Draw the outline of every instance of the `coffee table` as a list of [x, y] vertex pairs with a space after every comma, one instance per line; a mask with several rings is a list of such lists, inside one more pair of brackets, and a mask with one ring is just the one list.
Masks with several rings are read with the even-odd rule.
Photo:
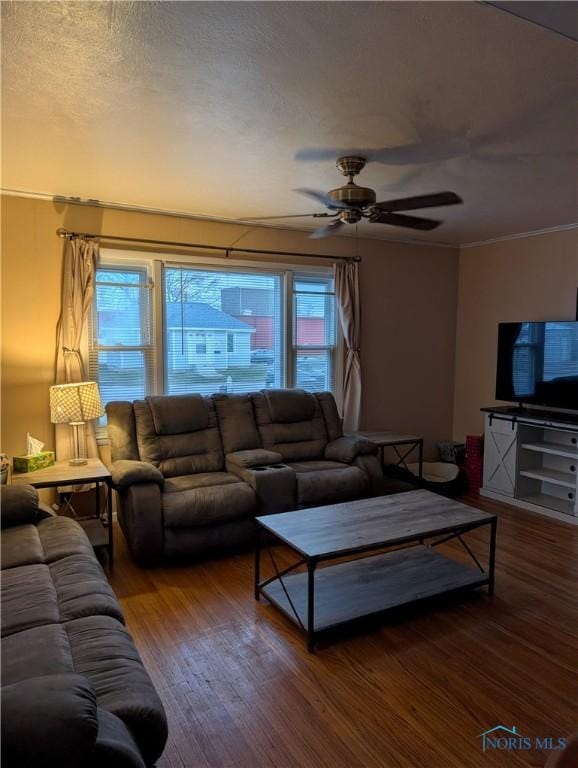
[[[341, 625], [436, 597], [486, 586], [490, 595], [494, 594], [494, 581], [497, 516], [424, 490], [409, 492], [284, 513], [258, 517], [254, 588], [256, 600], [262, 595], [295, 623], [306, 634], [309, 651], [313, 651], [319, 635]], [[490, 526], [488, 566], [484, 568], [464, 538], [465, 534], [482, 526]], [[262, 535], [266, 530], [298, 555], [300, 560], [280, 571], [271, 546], [262, 546]], [[461, 543], [475, 567], [448, 558], [436, 550], [437, 545], [455, 538]], [[261, 581], [261, 561], [265, 548], [274, 574]], [[341, 562], [318, 567], [338, 558]], [[305, 572], [296, 570], [305, 565]]]

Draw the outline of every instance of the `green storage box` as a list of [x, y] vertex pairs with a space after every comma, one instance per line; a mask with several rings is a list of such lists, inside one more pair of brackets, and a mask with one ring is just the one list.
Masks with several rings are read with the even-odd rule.
[[14, 473], [27, 473], [52, 466], [55, 462], [55, 455], [54, 451], [43, 451], [38, 454], [26, 456], [17, 456], [13, 457], [13, 469]]

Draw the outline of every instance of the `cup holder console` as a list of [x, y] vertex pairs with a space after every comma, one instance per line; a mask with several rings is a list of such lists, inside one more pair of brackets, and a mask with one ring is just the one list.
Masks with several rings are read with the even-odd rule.
[[253, 471], [265, 471], [271, 469], [283, 469], [287, 468], [287, 465], [283, 464], [272, 464], [272, 465], [257, 467], [252, 467]]

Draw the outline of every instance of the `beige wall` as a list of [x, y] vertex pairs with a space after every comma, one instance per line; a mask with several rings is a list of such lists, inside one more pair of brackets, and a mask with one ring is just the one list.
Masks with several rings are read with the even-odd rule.
[[461, 440], [468, 433], [481, 434], [483, 423], [479, 407], [495, 404], [494, 394], [496, 367], [497, 328], [499, 322], [530, 320], [574, 319], [576, 310], [576, 293], [578, 285], [578, 229], [572, 229], [462, 249], [460, 253], [456, 353], [455, 398], [453, 425], [454, 437]]
[[[55, 329], [59, 311], [62, 241], [54, 235], [60, 225], [74, 230], [222, 245], [238, 244], [247, 247], [351, 255], [355, 242], [350, 238], [334, 238], [329, 241], [311, 241], [301, 232], [261, 227], [251, 230], [245, 226], [121, 211], [7, 196], [2, 199], [2, 426], [1, 449], [11, 455], [23, 452], [26, 430], [53, 446], [53, 433], [48, 410], [48, 388], [53, 381]], [[367, 428], [390, 428], [420, 433], [431, 443], [451, 435], [458, 252], [454, 249], [404, 245], [365, 239], [358, 244], [363, 260], [361, 271], [362, 315], [362, 361], [364, 373], [363, 425]]]

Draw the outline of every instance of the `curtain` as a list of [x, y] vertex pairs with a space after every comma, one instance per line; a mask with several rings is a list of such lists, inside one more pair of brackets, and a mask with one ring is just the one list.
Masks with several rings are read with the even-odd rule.
[[[96, 265], [98, 254], [98, 244], [90, 240], [74, 237], [65, 241], [63, 260], [61, 304], [61, 312], [57, 327], [57, 338], [55, 384], [70, 383], [86, 380], [86, 376], [80, 350], [83, 332], [93, 297]], [[73, 455], [71, 428], [66, 424], [55, 424], [56, 457], [59, 461], [66, 460]], [[92, 422], [85, 425], [88, 457], [99, 457]]]
[[349, 432], [359, 429], [362, 385], [359, 348], [360, 338], [360, 307], [358, 262], [343, 261], [335, 265], [335, 289], [341, 326], [345, 344], [344, 376], [343, 383], [343, 401], [344, 431]]

